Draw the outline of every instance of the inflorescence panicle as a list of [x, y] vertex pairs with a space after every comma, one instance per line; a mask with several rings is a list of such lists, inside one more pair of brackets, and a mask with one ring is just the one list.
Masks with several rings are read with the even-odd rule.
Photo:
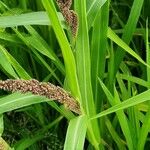
[[57, 3], [61, 12], [69, 26], [70, 26], [71, 30], [73, 36], [76, 37], [77, 32], [78, 28], [78, 18], [76, 13], [72, 10], [70, 10], [71, 4], [72, 4], [72, 0], [56, 0]]
[[8, 79], [4, 81], [1, 81], [0, 79], [0, 89], [2, 89], [8, 91], [15, 92], [20, 91], [18, 92], [25, 93], [30, 92], [35, 95], [44, 96], [49, 99], [56, 100], [60, 103], [65, 105], [68, 109], [78, 114], [80, 114], [80, 108], [78, 102], [65, 91], [65, 90], [58, 86], [56, 86], [48, 82], [49, 83], [44, 82], [40, 82], [37, 80], [33, 79], [29, 80], [15, 79]]

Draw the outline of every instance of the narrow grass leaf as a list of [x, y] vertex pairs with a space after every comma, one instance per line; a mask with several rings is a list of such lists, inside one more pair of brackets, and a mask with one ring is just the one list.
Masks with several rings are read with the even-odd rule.
[[[134, 150], [133, 139], [133, 137], [130, 131], [130, 130], [129, 126], [128, 121], [125, 114], [123, 110], [120, 110], [116, 112], [120, 125], [123, 133], [126, 139], [128, 148], [131, 150]], [[118, 104], [122, 103], [121, 102], [119, 98], [119, 95], [115, 87], [114, 96], [114, 103]]]
[[50, 100], [43, 97], [33, 95], [29, 93], [26, 94], [14, 93], [13, 94], [6, 96], [2, 98], [0, 98], [0, 113], [4, 113], [7, 112], [20, 108], [34, 104], [44, 102], [50, 101]]
[[76, 0], [75, 3], [75, 9], [78, 14], [79, 18], [79, 28], [78, 35], [76, 41], [76, 55], [77, 69], [79, 81], [81, 94], [82, 98], [82, 103], [84, 110], [89, 116], [93, 113], [95, 112], [93, 97], [91, 82], [91, 72], [90, 55], [89, 41], [88, 32], [86, 15], [85, 0], [81, 2], [81, 0]]
[[0, 136], [2, 136], [4, 129], [4, 123], [3, 118], [3, 114], [0, 114]]
[[67, 133], [65, 141], [64, 150], [83, 150], [84, 144], [87, 128], [87, 117], [86, 115], [82, 115], [82, 116], [77, 117], [73, 119], [69, 122], [69, 127], [68, 125]]
[[[131, 55], [135, 58], [140, 62], [146, 66], [150, 67], [149, 65], [142, 60], [140, 56], [135, 53], [126, 43], [115, 34], [115, 32], [112, 32], [114, 31], [109, 28], [108, 31], [108, 37], [113, 41], [119, 46]], [[118, 55], [117, 57], [119, 57]], [[115, 61], [116, 63], [116, 60]]]
[[[16, 30], [14, 31], [17, 33], [18, 37], [20, 37], [21, 40], [29, 47], [30, 47], [30, 48], [34, 54], [35, 54], [37, 59], [40, 60], [40, 61], [52, 74], [61, 85], [61, 82], [57, 76], [53, 71], [48, 63], [46, 63], [46, 62], [38, 52], [42, 53], [38, 47], [38, 50], [40, 51], [35, 50], [37, 49], [32, 48], [30, 44], [29, 45], [29, 41], [33, 39], [35, 37], [29, 37], [31, 38], [23, 36], [23, 34]], [[62, 67], [62, 72], [64, 72], [64, 69], [61, 63], [60, 66], [62, 66], [61, 69]], [[57, 62], [56, 63], [57, 65]]]
[[[54, 52], [54, 49], [53, 51], [44, 39], [43, 39], [33, 27], [29, 26], [25, 26], [25, 27], [32, 36], [31, 35], [29, 39], [29, 37], [26, 39], [30, 45], [34, 47], [36, 49], [41, 53], [43, 53], [52, 60], [53, 60], [54, 63], [63, 74], [65, 74], [65, 70], [63, 65], [62, 63]], [[40, 44], [35, 44], [38, 43]]]
[[22, 79], [30, 79], [31, 77], [29, 75], [22, 67], [13, 57], [5, 48], [0, 45], [0, 48], [3, 53], [7, 58], [8, 60], [14, 68], [15, 70]]
[[[150, 49], [149, 36], [150, 32], [148, 26], [148, 21], [147, 19], [146, 26], [146, 38], [145, 36], [146, 42], [146, 62], [149, 66], [150, 64]], [[147, 81], [150, 82], [150, 68], [147, 67]], [[150, 86], [149, 87], [150, 89]]]
[[137, 146], [137, 150], [143, 150], [144, 148], [144, 146], [146, 142], [146, 138], [148, 134], [150, 126], [150, 118], [149, 120], [150, 116], [150, 109], [149, 111], [150, 108], [149, 106], [148, 111], [145, 116], [143, 122], [142, 128], [141, 128], [139, 137], [138, 142], [138, 144], [141, 144]]
[[66, 76], [70, 90], [72, 94], [73, 95], [78, 99], [80, 99], [80, 93], [78, 83], [76, 71], [76, 66], [75, 61], [72, 50], [71, 49], [70, 45], [64, 32], [60, 21], [57, 14], [53, 1], [49, 0], [42, 0], [43, 5], [46, 10], [50, 20], [51, 20], [51, 23], [57, 38], [63, 55], [64, 61], [66, 72]]
[[35, 54], [36, 58], [37, 59], [41, 62], [43, 66], [47, 68], [47, 69], [51, 74], [58, 82], [63, 88], [63, 85], [61, 80], [60, 80], [58, 76], [55, 72], [50, 66], [44, 59], [36, 50], [32, 49], [32, 52]]
[[23, 79], [31, 79], [30, 75], [26, 72], [24, 68], [13, 58], [15, 57], [12, 57], [8, 52], [8, 55], [11, 61], [12, 65], [15, 69], [19, 76]]
[[89, 1], [86, 2], [90, 4], [86, 4], [89, 6], [87, 12], [88, 27], [90, 29], [94, 22], [97, 14], [101, 8], [105, 3], [107, 0], [99, 0], [101, 1], [97, 0], [95, 0], [91, 1], [87, 2]]
[[17, 15], [3, 16], [0, 17], [0, 27], [4, 28], [7, 27], [13, 27], [25, 25], [48, 25], [50, 24], [50, 20], [49, 20], [47, 15], [46, 12], [43, 11], [39, 12], [34, 12]]
[[15, 72], [8, 58], [4, 52], [4, 47], [0, 45], [0, 64], [3, 69], [9, 74], [13, 77], [15, 78], [19, 77], [18, 76]]
[[[133, 150], [133, 143], [131, 133], [129, 127], [128, 122], [123, 110], [118, 110], [120, 111], [116, 111], [117, 116], [121, 127], [122, 131], [123, 132], [127, 142], [127, 144], [129, 148], [129, 149]], [[116, 89], [114, 91], [114, 98], [107, 88], [99, 78], [99, 81], [108, 99], [109, 103], [113, 106], [120, 104], [121, 102], [119, 98], [119, 96]]]
[[32, 139], [31, 137], [27, 137], [23, 138], [17, 143], [15, 144], [18, 146], [15, 146], [15, 150], [21, 150], [29, 148], [30, 146], [43, 139], [44, 137], [44, 135], [38, 134], [40, 135], [32, 136]]
[[[144, 145], [145, 145], [147, 138], [146, 140], [150, 127], [150, 101], [148, 104], [148, 110], [144, 118], [142, 127], [140, 131], [139, 139], [138, 140], [138, 144], [140, 144], [137, 148], [137, 150], [141, 150], [144, 149]], [[146, 27], [146, 39], [145, 37], [146, 41], [146, 58], [147, 64], [149, 64], [150, 66], [150, 49], [149, 45], [148, 30], [148, 22], [147, 20]], [[150, 68], [147, 67], [147, 82], [150, 83]], [[150, 89], [150, 85], [149, 84], [148, 89]]]
[[143, 86], [147, 88], [150, 86], [150, 83], [144, 80], [137, 77], [125, 74], [117, 74], [116, 77], [119, 78], [123, 79], [124, 80], [130, 81], [139, 85]]
[[54, 54], [56, 58], [56, 56], [52, 50], [48, 45], [46, 42], [38, 33], [33, 27], [29, 26], [25, 26], [25, 27], [31, 36], [24, 37], [27, 38], [29, 44], [40, 52], [45, 55], [51, 59], [55, 61], [56, 59], [54, 58]]
[[108, 12], [109, 6], [109, 2], [107, 1], [99, 10], [98, 14], [95, 19], [93, 26], [92, 36], [91, 49], [91, 69], [92, 85], [94, 98], [97, 108], [99, 109], [101, 108], [102, 98], [101, 100], [102, 94], [101, 89], [99, 84], [98, 77], [102, 79], [104, 78], [105, 66], [106, 55], [107, 43], [107, 38], [108, 20], [108, 16], [109, 10]]
[[[120, 90], [121, 94], [120, 95], [123, 100], [125, 100], [129, 98], [129, 95], [128, 90], [124, 82], [123, 83], [123, 79], [118, 76], [117, 75], [117, 80]], [[119, 74], [119, 73], [118, 72], [118, 74]]]
[[[21, 14], [15, 15], [4, 16], [0, 16], [0, 26], [1, 28], [12, 27], [22, 26], [31, 25], [51, 25], [51, 21], [50, 21], [48, 16], [46, 12], [44, 11], [39, 11], [37, 12], [33, 12]], [[57, 13], [62, 25], [63, 25], [64, 28], [66, 28], [64, 23], [64, 19], [61, 13]]]
[[[92, 116], [96, 113], [96, 109], [94, 103], [92, 87], [91, 82], [91, 67], [90, 48], [89, 43], [88, 28], [87, 24], [86, 5], [86, 1], [84, 0], [75, 0], [74, 3], [75, 11], [77, 12], [79, 19], [79, 26], [78, 33], [76, 41], [76, 50], [75, 48], [76, 55], [76, 59], [77, 69], [78, 79], [81, 93], [82, 101], [81, 105], [82, 104], [85, 114], [89, 115], [87, 116]], [[94, 121], [89, 123], [88, 131], [89, 137], [92, 139], [90, 139], [95, 147], [96, 148], [98, 148], [100, 139], [100, 133], [99, 128], [97, 122], [97, 120]], [[103, 146], [101, 143], [100, 146]]]
[[148, 101], [150, 100], [150, 90], [148, 90], [144, 92], [135, 96], [132, 96], [134, 97], [128, 99], [124, 101], [119, 104], [117, 104], [114, 106], [108, 109], [103, 111], [103, 112], [100, 113], [95, 116], [94, 116], [90, 119], [94, 119], [107, 115], [117, 111], [120, 110], [128, 108], [132, 106], [134, 106], [143, 102]]
[[119, 136], [115, 130], [111, 122], [108, 118], [109, 117], [105, 117], [105, 123], [107, 127], [107, 128], [109, 131], [109, 132], [111, 135], [113, 139], [116, 143], [118, 147], [118, 149], [123, 150], [127, 149], [125, 147], [125, 143], [123, 143], [123, 141]]
[[71, 112], [67, 110], [64, 106], [60, 106], [60, 107], [53, 101], [49, 101], [51, 102], [47, 102], [50, 106], [56, 110], [63, 116], [67, 119], [70, 120], [76, 116]]
[[12, 42], [13, 43], [22, 44], [21, 40], [14, 34], [12, 34], [5, 32], [0, 32], [0, 39], [2, 39], [6, 41]]
[[[132, 38], [132, 36], [135, 30], [138, 20], [140, 16], [141, 11], [143, 4], [144, 0], [134, 0], [133, 3], [129, 17], [126, 25], [125, 26], [124, 31], [122, 37], [122, 39], [128, 46]], [[120, 46], [117, 50], [115, 54], [115, 66], [114, 75], [116, 74], [122, 60], [125, 55], [125, 52], [121, 49], [124, 48]], [[117, 43], [119, 44], [119, 40]]]

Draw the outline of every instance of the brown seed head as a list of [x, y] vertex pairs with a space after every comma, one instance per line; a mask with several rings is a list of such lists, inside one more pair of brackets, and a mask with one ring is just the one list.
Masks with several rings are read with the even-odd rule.
[[78, 18], [76, 13], [72, 10], [70, 10], [71, 4], [72, 4], [72, 0], [56, 0], [60, 10], [66, 21], [69, 26], [70, 26], [73, 37], [77, 37], [76, 36], [78, 29]]
[[32, 94], [37, 95], [44, 96], [50, 99], [56, 100], [60, 103], [65, 104], [67, 108], [79, 114], [80, 114], [80, 109], [79, 105], [76, 100], [72, 97], [64, 90], [58, 86], [52, 85], [54, 84], [44, 82], [40, 82], [34, 79], [29, 80], [25, 80], [17, 79], [16, 80], [8, 79], [9, 80], [1, 81], [0, 82], [0, 89], [2, 89], [8, 91], [14, 92], [19, 91], [23, 93], [31, 92]]

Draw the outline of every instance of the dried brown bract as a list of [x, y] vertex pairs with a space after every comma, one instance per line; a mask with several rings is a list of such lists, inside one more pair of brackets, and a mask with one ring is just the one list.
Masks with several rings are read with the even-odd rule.
[[79, 105], [75, 99], [68, 94], [65, 90], [58, 86], [52, 85], [54, 84], [44, 82], [40, 82], [34, 79], [28, 80], [15, 79], [17, 80], [9, 79], [8, 79], [4, 81], [0, 81], [0, 89], [2, 89], [8, 91], [14, 92], [19, 91], [23, 93], [31, 92], [32, 94], [37, 95], [44, 96], [48, 98], [53, 100], [57, 100], [59, 102], [63, 104], [70, 110], [78, 114], [80, 114], [80, 109]]
[[78, 28], [78, 18], [76, 13], [72, 10], [70, 10], [71, 4], [72, 4], [72, 0], [56, 0], [56, 1], [58, 5], [60, 10], [69, 26], [70, 26], [71, 30], [73, 36], [76, 37], [77, 32]]

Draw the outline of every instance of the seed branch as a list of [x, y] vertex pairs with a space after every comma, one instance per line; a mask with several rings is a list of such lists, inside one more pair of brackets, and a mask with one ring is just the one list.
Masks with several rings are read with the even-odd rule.
[[70, 110], [78, 114], [80, 114], [80, 109], [79, 105], [75, 99], [68, 94], [65, 90], [58, 86], [52, 85], [54, 84], [44, 82], [40, 82], [34, 79], [28, 80], [15, 79], [17, 80], [9, 79], [8, 79], [4, 81], [0, 81], [0, 89], [13, 92], [20, 91], [21, 93], [25, 93], [30, 92], [35, 95], [45, 96], [45, 97], [53, 100], [57, 100], [58, 102], [63, 104]]
[[71, 30], [73, 36], [76, 37], [77, 32], [78, 28], [78, 18], [76, 13], [72, 10], [70, 10], [71, 4], [72, 4], [72, 0], [56, 0], [57, 3], [61, 12], [69, 26], [70, 26]]

